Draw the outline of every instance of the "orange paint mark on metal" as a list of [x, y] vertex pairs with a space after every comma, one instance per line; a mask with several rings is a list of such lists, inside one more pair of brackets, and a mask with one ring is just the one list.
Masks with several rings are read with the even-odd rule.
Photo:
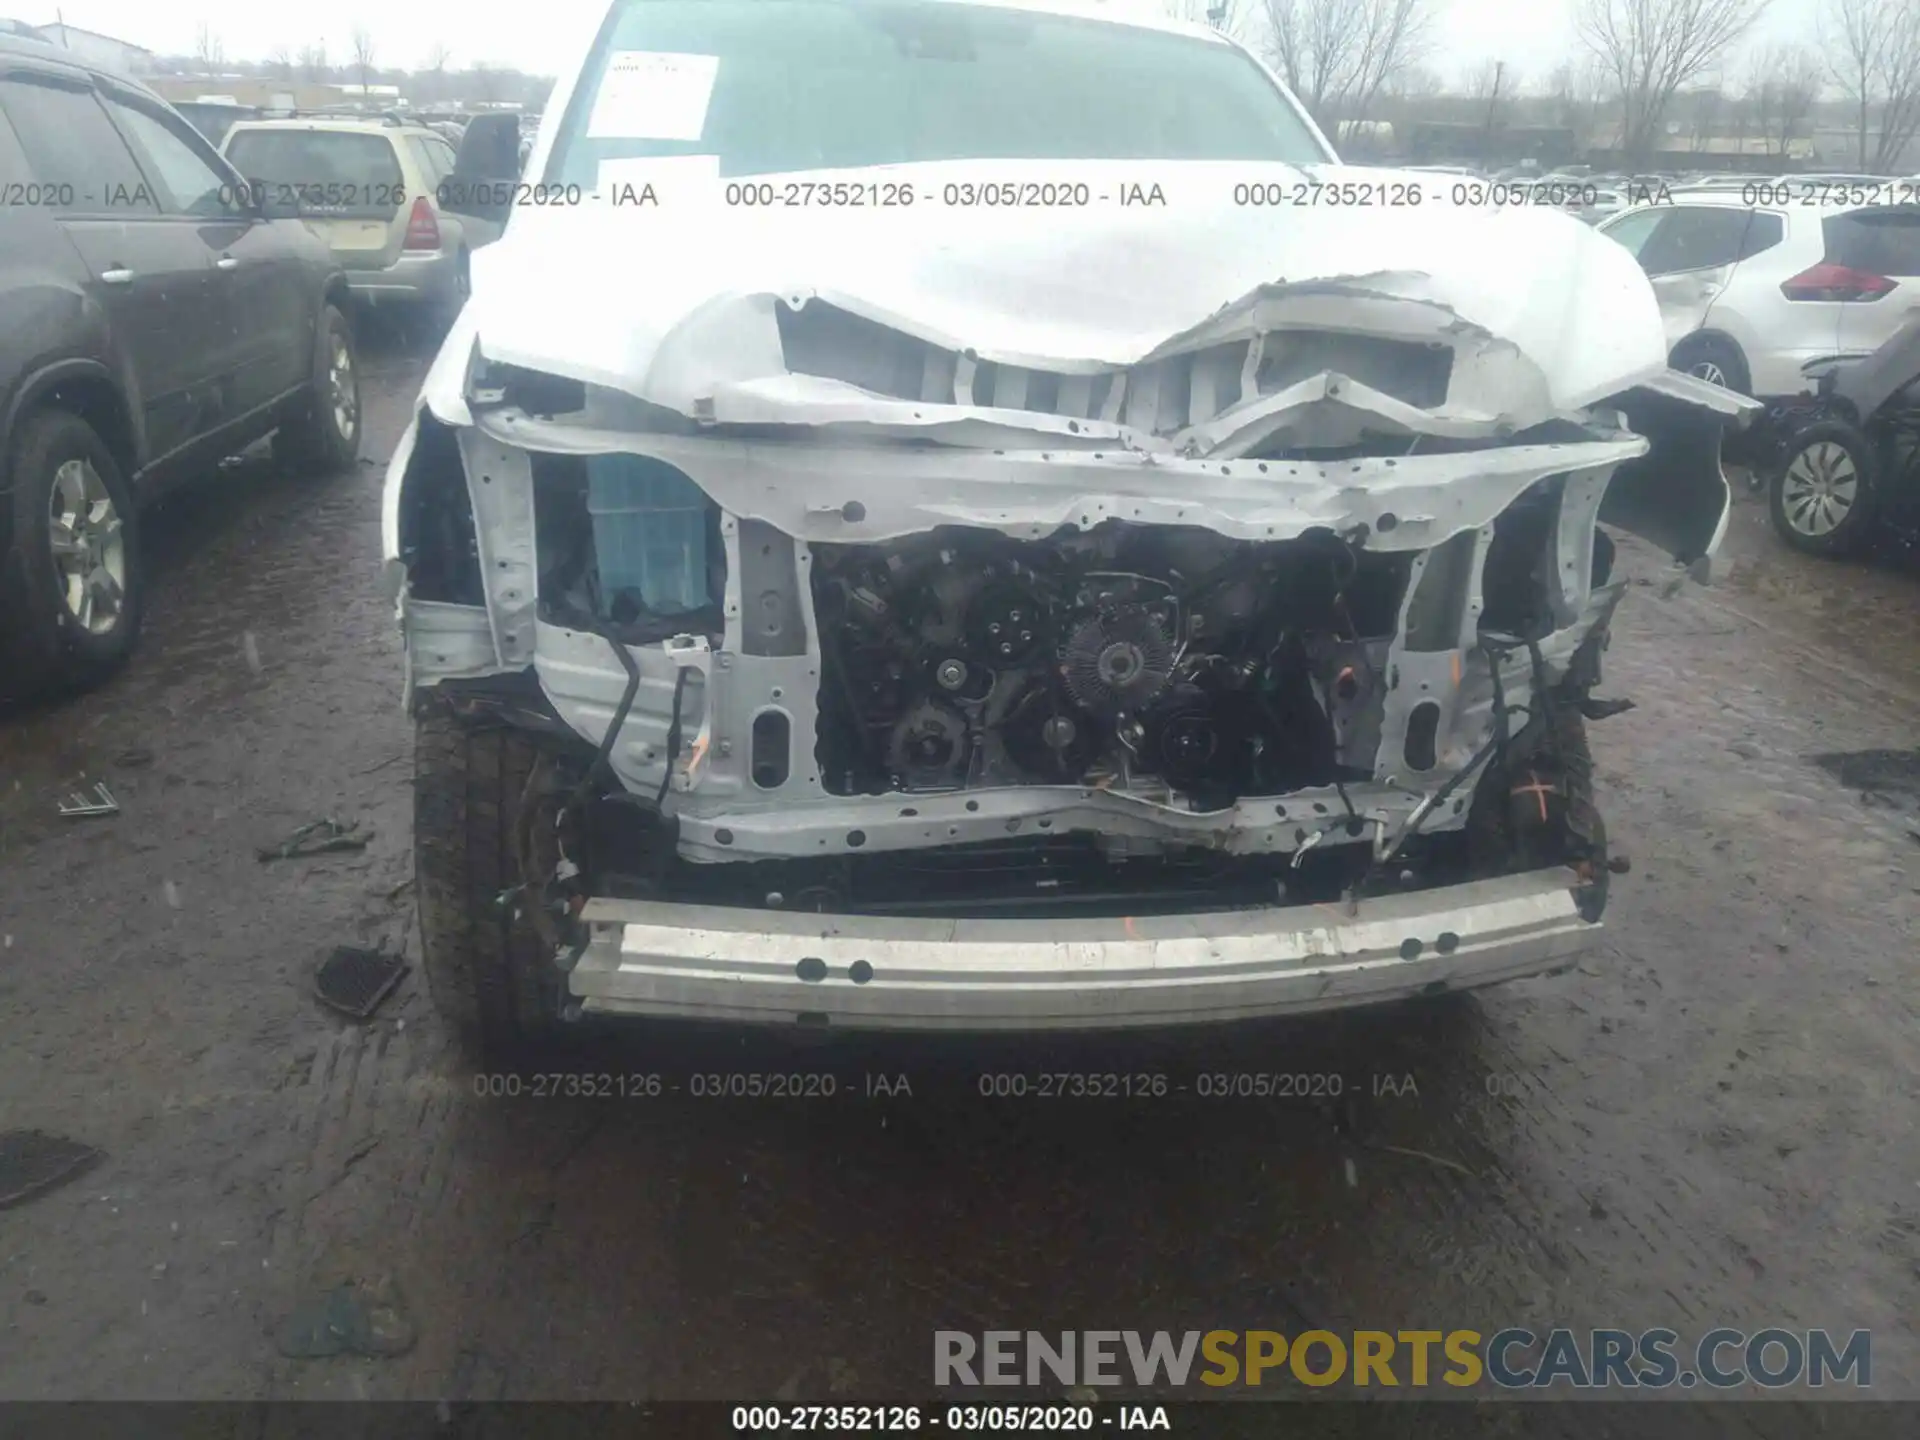
[[1540, 818], [1543, 823], [1549, 819], [1549, 814], [1546, 797], [1555, 792], [1553, 787], [1546, 784], [1533, 772], [1528, 772], [1533, 784], [1514, 787], [1512, 794], [1533, 794], [1536, 798], [1540, 814]]

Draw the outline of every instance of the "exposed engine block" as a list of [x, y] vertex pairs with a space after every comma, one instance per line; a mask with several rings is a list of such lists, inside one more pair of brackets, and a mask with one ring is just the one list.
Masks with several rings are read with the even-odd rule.
[[880, 546], [816, 546], [812, 582], [824, 657], [819, 729], [823, 783], [838, 793], [940, 790], [1021, 783], [1083, 784], [1151, 792], [1183, 791], [1226, 804], [1238, 794], [1272, 793], [1338, 778], [1335, 738], [1325, 701], [1336, 680], [1352, 692], [1359, 640], [1345, 599], [1359, 567], [1355, 552], [1331, 534], [1270, 544], [1239, 543], [1203, 529], [1111, 524], [1027, 543], [979, 530], [951, 529]]

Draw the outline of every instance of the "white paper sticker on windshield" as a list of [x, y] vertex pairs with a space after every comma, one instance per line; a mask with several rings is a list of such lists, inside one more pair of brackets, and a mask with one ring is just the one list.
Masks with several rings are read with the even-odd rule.
[[700, 140], [719, 63], [717, 56], [667, 52], [617, 51], [611, 54], [588, 125], [588, 139]]

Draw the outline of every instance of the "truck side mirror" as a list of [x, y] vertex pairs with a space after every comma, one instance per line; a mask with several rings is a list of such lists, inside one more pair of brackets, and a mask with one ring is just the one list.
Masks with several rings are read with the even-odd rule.
[[510, 211], [513, 193], [520, 176], [520, 117], [511, 113], [489, 113], [473, 117], [464, 129], [453, 169], [439, 187], [439, 203], [446, 210], [503, 225]]

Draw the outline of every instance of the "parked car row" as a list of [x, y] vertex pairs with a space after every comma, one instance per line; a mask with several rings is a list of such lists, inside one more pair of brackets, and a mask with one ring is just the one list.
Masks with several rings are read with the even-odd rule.
[[456, 157], [446, 138], [424, 126], [359, 117], [265, 119], [225, 105], [219, 147], [143, 84], [35, 40], [3, 35], [0, 42], [0, 358], [0, 703], [101, 679], [132, 650], [146, 600], [139, 509], [174, 484], [209, 472], [218, 460], [270, 435], [283, 469], [328, 473], [353, 463], [361, 443], [361, 409], [352, 315], [358, 301], [419, 301], [452, 313], [465, 299], [470, 251], [498, 235], [499, 226], [442, 210], [437, 194]]
[[1868, 406], [1835, 382], [1846, 371], [1897, 371], [1915, 351], [1911, 338], [1920, 319], [1920, 208], [1898, 182], [1836, 175], [1776, 181], [1727, 181], [1676, 190], [1603, 221], [1598, 230], [1632, 251], [1654, 284], [1675, 368], [1767, 402], [1769, 422], [1759, 429], [1756, 475], [1768, 489], [1775, 526], [1786, 542], [1811, 553], [1835, 554], [1855, 547], [1879, 523], [1901, 524], [1914, 489], [1914, 364]]
[[1515, 207], [1546, 205], [1593, 225], [1638, 201], [1659, 195], [1671, 181], [1663, 177], [1589, 172], [1583, 167], [1542, 174], [1534, 170], [1505, 170], [1487, 174], [1469, 167], [1447, 166], [1418, 166], [1414, 170], [1439, 176], [1449, 176], [1491, 187], [1497, 203]]
[[1530, 166], [1486, 172], [1468, 166], [1428, 165], [1405, 167], [1417, 172], [1472, 181], [1496, 188], [1502, 203], [1514, 206], [1548, 204], [1590, 224], [1597, 224], [1635, 206], [1668, 202], [1675, 192], [1738, 191], [1750, 201], [1776, 194], [1783, 203], [1806, 203], [1810, 195], [1823, 203], [1845, 199], [1849, 190], [1862, 192], [1859, 201], [1891, 193], [1904, 200], [1920, 192], [1920, 175], [1904, 178], [1845, 173], [1764, 174], [1713, 172], [1604, 172], [1577, 165], [1543, 173]]

